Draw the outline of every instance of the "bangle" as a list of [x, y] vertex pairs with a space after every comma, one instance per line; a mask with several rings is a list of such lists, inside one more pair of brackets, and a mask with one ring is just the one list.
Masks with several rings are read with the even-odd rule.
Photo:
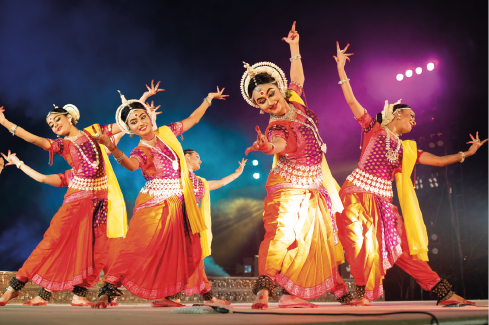
[[12, 135], [13, 137], [15, 134], [16, 130], [18, 127], [18, 126], [14, 124], [9, 131]]
[[266, 152], [264, 153], [267, 154], [271, 154], [272, 151], [275, 150], [275, 147], [273, 143], [270, 143], [270, 146], [271, 144], [273, 148]]
[[292, 62], [298, 59], [301, 59], [301, 55], [299, 54], [295, 56], [290, 58], [290, 62]]
[[347, 82], [351, 79], [347, 78], [346, 79], [339, 81], [338, 84], [342, 85], [342, 84]]
[[117, 162], [117, 163], [121, 164], [121, 163], [124, 159], [126, 157], [123, 151], [121, 156], [116, 158], [117, 157], [114, 157]]
[[463, 156], [462, 157], [460, 161], [460, 163], [463, 163], [465, 159], [465, 155], [464, 152], [460, 151], [459, 153]]
[[235, 174], [234, 174], [232, 174], [232, 175], [235, 181], [237, 178]]
[[207, 101], [208, 105], [211, 106], [211, 100], [208, 96], [203, 99], [206, 101]]
[[25, 163], [23, 161], [19, 161], [19, 162], [15, 164], [18, 169], [22, 168], [20, 167]]
[[113, 146], [115, 147], [111, 150], [110, 148], [109, 151], [111, 152], [115, 150], [116, 148], [117, 150], [117, 146]]

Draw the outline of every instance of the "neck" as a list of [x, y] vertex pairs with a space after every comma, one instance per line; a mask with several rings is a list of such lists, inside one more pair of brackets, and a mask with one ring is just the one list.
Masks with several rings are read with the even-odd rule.
[[143, 140], [148, 141], [152, 140], [155, 136], [155, 133], [152, 131], [147, 134], [139, 137]]
[[402, 134], [397, 126], [395, 125], [390, 124], [385, 127], [395, 135], [398, 136], [398, 137], [402, 135]]
[[68, 132], [67, 136], [71, 137], [76, 136], [78, 135], [80, 131], [74, 126], [72, 125], [70, 128], [69, 132]]

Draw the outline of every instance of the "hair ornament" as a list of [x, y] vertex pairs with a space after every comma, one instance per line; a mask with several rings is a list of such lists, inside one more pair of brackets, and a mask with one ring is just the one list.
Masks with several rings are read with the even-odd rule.
[[[80, 117], [80, 113], [78, 109], [75, 105], [71, 104], [68, 104], [63, 107], [62, 108], [68, 113], [64, 113], [54, 112], [50, 111], [46, 117], [46, 118], [53, 114], [58, 114], [67, 115], [67, 114], [71, 116], [73, 121], [73, 124], [75, 124], [79, 121]], [[56, 109], [58, 106], [57, 107], [54, 103], [53, 105]], [[52, 119], [53, 118], [48, 119], [51, 121]]]
[[[382, 114], [382, 121], [381, 125], [383, 126], [387, 126], [394, 118], [394, 112], [393, 114], [394, 106], [401, 103], [401, 99], [396, 102], [397, 103], [389, 104], [388, 103], [387, 99], [385, 102], [384, 108], [381, 114]], [[410, 107], [406, 107], [404, 108], [400, 108], [401, 110], [406, 109], [411, 109]]]
[[[127, 120], [123, 122], [121, 115], [122, 111], [124, 108], [132, 103], [138, 102], [138, 103], [142, 104], [146, 111], [149, 116], [150, 114], [149, 109], [147, 105], [143, 102], [139, 100], [134, 99], [130, 100], [127, 100], [123, 94], [118, 90], [118, 91], [120, 95], [122, 104], [117, 108], [116, 115], [116, 122], [122, 131], [123, 132], [127, 134], [133, 135], [133, 133], [130, 129], [127, 123]], [[130, 112], [129, 113], [127, 117], [128, 118], [129, 118]], [[135, 110], [137, 109], [131, 109], [132, 110], [130, 111]]]
[[284, 94], [287, 88], [287, 80], [285, 75], [283, 71], [276, 65], [270, 62], [265, 61], [259, 62], [251, 66], [247, 63], [243, 62], [246, 69], [242, 77], [240, 85], [242, 95], [246, 102], [250, 105], [254, 107], [259, 108], [259, 106], [253, 102], [253, 98], [248, 96], [247, 91], [250, 82], [253, 81], [257, 87], [254, 91], [262, 91], [260, 86], [256, 84], [255, 75], [262, 73], [267, 73], [272, 76], [275, 80], [280, 91]]

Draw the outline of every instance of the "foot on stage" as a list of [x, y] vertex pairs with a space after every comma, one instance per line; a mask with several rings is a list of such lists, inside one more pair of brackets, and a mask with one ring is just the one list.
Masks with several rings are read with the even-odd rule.
[[154, 307], [174, 307], [172, 308], [178, 307], [182, 307], [186, 306], [178, 302], [172, 301], [171, 299], [163, 298], [161, 299], [154, 300], [151, 302], [151, 306]]
[[116, 300], [117, 298], [116, 297], [112, 300], [113, 301], [109, 303], [108, 306], [119, 306]]
[[107, 308], [107, 307], [109, 303], [109, 297], [106, 295], [102, 295], [97, 302], [97, 303], [92, 304], [91, 307], [92, 308], [98, 309], [103, 308]]
[[355, 301], [350, 302], [349, 305], [354, 306], [370, 306], [371, 302], [367, 298], [363, 297]]
[[439, 305], [449, 305], [457, 302], [462, 304], [471, 305], [477, 305], [473, 302], [469, 301], [466, 300], [462, 297], [454, 293], [449, 299], [442, 301], [439, 302]]
[[27, 302], [23, 303], [23, 305], [28, 306], [44, 306], [48, 305], [48, 301], [47, 301], [43, 299], [39, 296], [36, 296], [31, 300]]
[[264, 310], [268, 309], [268, 304], [269, 294], [268, 290], [264, 289], [259, 291], [255, 300], [251, 308], [253, 309]]
[[231, 303], [227, 301], [218, 299], [219, 298], [214, 297], [210, 300], [205, 300], [204, 303], [206, 305], [213, 305], [218, 304], [227, 305], [231, 305]]
[[9, 287], [5, 293], [0, 297], [0, 306], [4, 306], [11, 300], [15, 298], [19, 295], [19, 291], [13, 290], [13, 289]]
[[279, 302], [278, 306], [281, 308], [317, 308], [320, 306], [307, 301], [296, 296], [287, 294], [283, 294]]
[[92, 305], [93, 304], [86, 299], [86, 298], [75, 295], [74, 294], [71, 302], [71, 306], [80, 307], [88, 307]]

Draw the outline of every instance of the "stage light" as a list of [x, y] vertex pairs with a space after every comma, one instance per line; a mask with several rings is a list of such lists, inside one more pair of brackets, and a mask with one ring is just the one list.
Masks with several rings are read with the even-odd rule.
[[443, 147], [444, 143], [442, 140], [438, 140], [437, 143], [437, 145], [441, 147], [442, 145]]
[[434, 142], [430, 142], [429, 145], [430, 148], [435, 148], [435, 143]]
[[258, 173], [254, 173], [253, 176], [255, 179], [259, 179], [260, 178], [260, 174]]
[[413, 75], [413, 71], [411, 70], [407, 70], [405, 74], [407, 78], [408, 77], [411, 77]]
[[398, 74], [396, 77], [396, 78], [398, 81], [402, 81], [404, 77], [403, 74]]
[[417, 69], [415, 70], [418, 75], [422, 73], [422, 68], [421, 67], [417, 67], [419, 68], [415, 68]]
[[437, 255], [439, 251], [438, 248], [436, 248], [436, 247], [432, 249], [432, 253], [436, 255], [436, 253]]
[[438, 237], [437, 234], [432, 234], [431, 238], [433, 239], [431, 240], [437, 240]]
[[258, 160], [253, 160], [252, 162], [253, 166], [257, 166], [258, 164]]
[[428, 71], [432, 71], [434, 68], [434, 63], [431, 62], [427, 64], [427, 69]]

